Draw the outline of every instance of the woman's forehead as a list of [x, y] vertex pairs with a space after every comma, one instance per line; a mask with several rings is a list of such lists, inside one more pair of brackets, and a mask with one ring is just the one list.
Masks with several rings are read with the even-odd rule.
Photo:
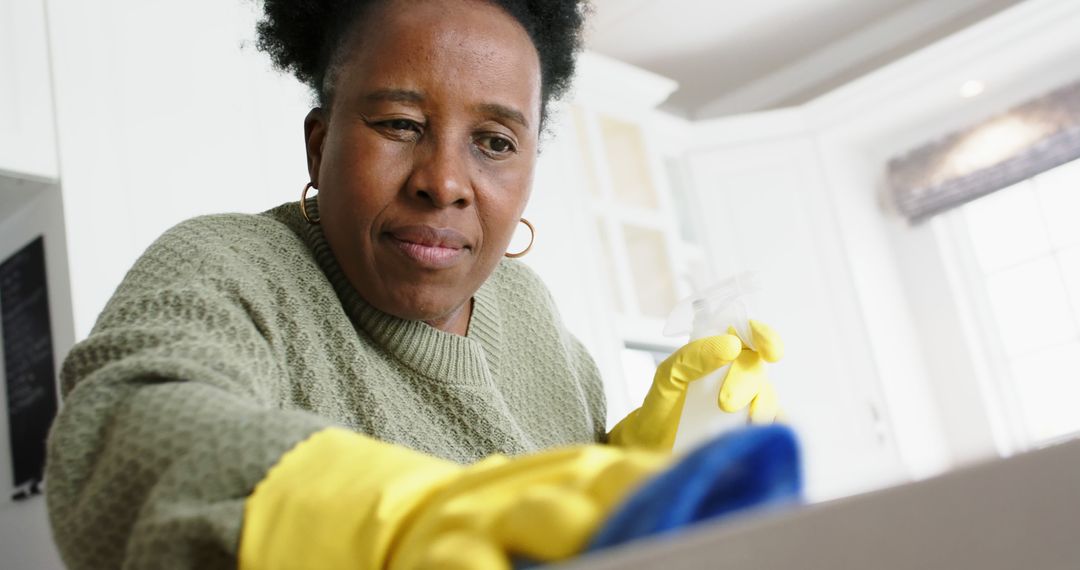
[[337, 87], [349, 92], [337, 94], [351, 97], [394, 99], [429, 99], [449, 94], [468, 95], [477, 104], [513, 102], [512, 107], [527, 106], [521, 113], [539, 113], [541, 83], [539, 57], [526, 31], [516, 20], [496, 5], [476, 0], [453, 0], [441, 2], [431, 0], [390, 1], [367, 15], [365, 27], [344, 59]]

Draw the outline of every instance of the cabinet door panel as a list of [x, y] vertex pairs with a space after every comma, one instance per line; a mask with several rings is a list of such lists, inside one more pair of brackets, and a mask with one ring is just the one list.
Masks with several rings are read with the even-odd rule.
[[812, 141], [805, 137], [793, 136], [764, 141], [750, 141], [693, 152], [689, 161], [691, 173], [705, 219], [706, 250], [719, 277], [750, 270], [757, 272], [764, 290], [753, 299], [752, 313], [778, 330], [788, 347], [784, 360], [769, 368], [785, 411], [804, 445], [808, 490], [811, 498], [820, 499], [843, 495], [892, 482], [905, 476], [884, 414], [870, 346], [865, 340], [854, 289], [843, 260], [843, 252], [828, 206]]

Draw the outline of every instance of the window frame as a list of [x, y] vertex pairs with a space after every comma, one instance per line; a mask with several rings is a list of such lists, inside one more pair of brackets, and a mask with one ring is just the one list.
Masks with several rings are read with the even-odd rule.
[[[1076, 437], [1080, 432], [1080, 427], [1069, 433], [1050, 438], [1040, 438], [1035, 435], [1021, 406], [1012, 403], [1020, 401], [1019, 380], [1013, 375], [1012, 360], [1006, 349], [988, 289], [988, 279], [992, 274], [985, 271], [979, 260], [965, 214], [965, 205], [938, 216], [929, 222], [938, 239], [953, 295], [963, 318], [969, 351], [979, 380], [980, 390], [993, 432], [993, 438], [1001, 454], [1005, 456], [1020, 451], [1049, 445], [1061, 439]], [[1051, 236], [1050, 248], [1046, 254], [1030, 258], [1022, 263], [1056, 257], [1062, 248]], [[1026, 190], [1038, 194], [1036, 176], [1019, 183], [1029, 185]], [[1049, 232], [1049, 225], [1044, 218], [1042, 222]], [[1001, 191], [1014, 190], [1015, 185]], [[1063, 309], [1072, 312], [1070, 306]]]

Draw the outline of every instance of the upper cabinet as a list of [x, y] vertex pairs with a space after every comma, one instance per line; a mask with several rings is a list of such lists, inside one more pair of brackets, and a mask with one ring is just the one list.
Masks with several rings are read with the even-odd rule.
[[59, 178], [56, 149], [47, 29], [43, 0], [6, 0], [0, 3], [0, 170], [23, 175], [51, 179]]
[[703, 277], [701, 247], [692, 241], [698, 230], [685, 214], [693, 209], [681, 184], [685, 135], [690, 123], [655, 108], [677, 87], [672, 80], [588, 52], [581, 57], [575, 88], [563, 103], [553, 109], [542, 144], [535, 185], [526, 214], [537, 228], [537, 245], [525, 261], [538, 271], [552, 292], [568, 328], [583, 341], [599, 365], [608, 388], [609, 420], [615, 421], [640, 402], [649, 386], [657, 357], [663, 357], [686, 339], [662, 336], [666, 318], [678, 300], [690, 293]]
[[708, 277], [699, 257], [700, 249], [693, 241], [698, 222], [688, 218], [682, 185], [682, 134], [689, 131], [689, 124], [655, 108], [678, 86], [673, 82], [620, 63], [588, 55], [582, 59], [581, 81], [572, 107], [572, 128], [588, 189], [582, 200], [588, 207], [591, 234], [595, 237], [603, 281], [610, 292], [610, 308], [616, 317], [619, 337], [627, 347], [652, 349], [662, 353], [685, 340], [664, 338], [661, 333], [666, 319], [676, 302], [704, 284]]

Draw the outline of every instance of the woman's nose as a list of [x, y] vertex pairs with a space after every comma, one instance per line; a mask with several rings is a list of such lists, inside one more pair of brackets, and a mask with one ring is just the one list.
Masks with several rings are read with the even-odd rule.
[[463, 207], [471, 203], [473, 195], [469, 175], [469, 157], [462, 151], [454, 148], [454, 145], [429, 139], [428, 144], [417, 145], [414, 166], [409, 180], [407, 190], [410, 195], [438, 208]]

